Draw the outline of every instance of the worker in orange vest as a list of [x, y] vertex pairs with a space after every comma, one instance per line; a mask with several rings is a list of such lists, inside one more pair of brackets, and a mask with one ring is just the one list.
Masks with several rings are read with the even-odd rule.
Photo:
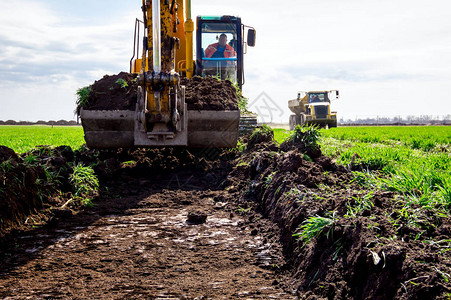
[[205, 51], [205, 57], [210, 58], [227, 58], [236, 57], [236, 53], [234, 49], [234, 48], [227, 44], [227, 35], [223, 33], [219, 36], [219, 41], [220, 42], [209, 45]]

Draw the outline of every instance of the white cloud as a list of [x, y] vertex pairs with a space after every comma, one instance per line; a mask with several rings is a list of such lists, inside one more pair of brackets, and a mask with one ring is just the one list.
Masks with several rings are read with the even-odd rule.
[[[125, 67], [132, 48], [131, 41], [133, 32], [130, 25], [134, 19], [130, 14], [124, 14], [121, 19], [101, 25], [94, 25], [81, 23], [77, 26], [65, 24], [65, 18], [60, 18], [52, 11], [34, 1], [16, 1], [7, 4], [7, 14], [4, 9], [0, 16], [2, 18], [0, 35], [3, 45], [0, 49], [3, 58], [1, 67], [11, 70], [17, 70], [28, 78], [34, 76], [26, 71], [29, 66], [44, 73], [47, 69], [50, 76], [53, 72], [63, 74], [71, 73], [79, 66], [85, 65], [86, 71], [90, 71], [94, 68], [104, 68], [108, 66], [116, 71], [121, 62]], [[24, 18], [32, 27], [23, 23]], [[12, 58], [5, 62], [5, 57]]]
[[53, 11], [46, 3], [34, 1], [12, 1], [7, 3], [0, 13], [0, 99], [2, 107], [0, 111], [0, 119], [34, 120], [43, 119], [74, 119], [73, 111], [75, 106], [75, 92], [77, 88], [87, 85], [105, 74], [128, 70], [132, 47], [134, 13], [125, 11], [116, 20], [97, 25], [78, 18], [80, 22], [74, 22], [77, 16], [70, 17], [64, 16], [57, 11]]

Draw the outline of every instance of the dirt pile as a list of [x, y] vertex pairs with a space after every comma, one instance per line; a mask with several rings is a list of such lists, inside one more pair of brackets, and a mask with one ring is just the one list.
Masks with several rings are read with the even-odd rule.
[[18, 230], [31, 230], [36, 227], [54, 224], [61, 217], [73, 215], [71, 209], [75, 211], [83, 206], [83, 197], [91, 197], [86, 193], [82, 195], [77, 191], [81, 188], [73, 178], [75, 166], [87, 164], [91, 161], [96, 159], [94, 155], [89, 160], [85, 159], [88, 155], [84, 154], [89, 150], [74, 151], [68, 146], [63, 146], [52, 148], [45, 146], [39, 146], [32, 150], [19, 156], [12, 150], [4, 146], [0, 146], [0, 245], [4, 237]]
[[229, 80], [221, 81], [212, 77], [206, 77], [204, 78], [197, 76], [190, 79], [182, 78], [181, 84], [186, 87], [185, 94], [185, 101], [187, 104], [189, 110], [238, 110], [238, 100], [237, 91]]
[[219, 170], [223, 173], [227, 172], [228, 168], [228, 163], [227, 161], [235, 157], [235, 153], [218, 149], [197, 149], [175, 148], [143, 149], [120, 149], [117, 151], [95, 151], [91, 150], [82, 155], [87, 157], [79, 158], [87, 162], [93, 151], [97, 155], [95, 159], [90, 162], [96, 172], [97, 176], [107, 184], [109, 180], [122, 176], [139, 177], [157, 177], [164, 176], [169, 173], [181, 170], [208, 172], [215, 170]]
[[14, 153], [14, 151], [4, 146], [0, 146], [0, 238], [4, 229], [10, 227], [19, 220], [23, 220], [31, 213], [42, 207], [42, 198], [46, 191], [45, 181], [46, 177], [45, 170], [40, 166], [36, 166], [28, 164]]
[[89, 110], [130, 110], [134, 111], [137, 100], [137, 88], [138, 86], [136, 80], [137, 76], [138, 75], [124, 72], [122, 72], [116, 75], [106, 75], [101, 79], [96, 81], [92, 84], [90, 93], [86, 105], [84, 105], [84, 109]]
[[247, 150], [250, 151], [256, 151], [260, 149], [278, 149], [278, 148], [274, 139], [274, 132], [270, 128], [265, 125], [254, 130], [249, 136], [250, 137], [245, 136], [243, 140], [246, 144]]

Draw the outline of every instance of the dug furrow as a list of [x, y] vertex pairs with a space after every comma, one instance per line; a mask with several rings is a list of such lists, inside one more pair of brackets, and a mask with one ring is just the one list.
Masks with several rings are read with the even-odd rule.
[[[131, 196], [112, 196], [87, 211], [79, 214], [51, 229], [40, 229], [32, 236], [21, 236], [0, 268], [0, 298], [19, 299], [28, 296], [36, 298], [101, 298], [105, 299], [122, 298], [183, 299], [229, 299], [234, 298], [271, 299], [291, 299], [295, 297], [282, 292], [272, 268], [280, 259], [280, 245], [271, 243], [266, 237], [256, 234], [248, 220], [237, 214], [227, 201], [227, 191], [201, 190], [192, 186], [171, 188], [171, 183], [164, 188], [141, 190], [150, 185], [151, 181], [141, 181], [138, 187], [140, 191], [126, 190]], [[191, 212], [207, 215], [206, 222], [201, 224], [187, 223], [187, 215]]]

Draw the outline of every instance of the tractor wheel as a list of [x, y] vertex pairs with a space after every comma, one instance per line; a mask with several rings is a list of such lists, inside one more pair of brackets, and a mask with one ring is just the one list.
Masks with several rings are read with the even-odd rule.
[[305, 116], [306, 115], [302, 114], [298, 116], [298, 124], [301, 126], [303, 126], [305, 122]]
[[290, 115], [289, 120], [289, 128], [290, 132], [291, 130], [295, 130], [293, 129], [295, 128], [297, 124], [296, 122], [297, 116], [295, 115]]

